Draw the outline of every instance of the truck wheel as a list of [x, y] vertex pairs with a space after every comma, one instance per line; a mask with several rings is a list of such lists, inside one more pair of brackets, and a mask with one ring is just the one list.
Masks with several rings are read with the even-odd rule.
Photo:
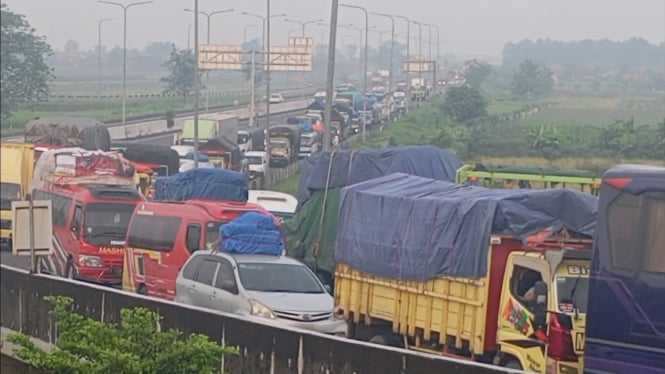
[[137, 293], [143, 295], [148, 295], [147, 287], [143, 284], [138, 288]]
[[505, 363], [501, 366], [503, 366], [510, 369], [514, 369], [522, 371], [523, 369], [520, 363], [516, 359], [510, 358], [505, 361]]

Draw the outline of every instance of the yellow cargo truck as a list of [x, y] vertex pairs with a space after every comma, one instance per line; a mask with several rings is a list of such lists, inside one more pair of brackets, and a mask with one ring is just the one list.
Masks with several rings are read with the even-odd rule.
[[[451, 356], [539, 373], [582, 373], [583, 347], [591, 240], [565, 230], [544, 230], [521, 239], [513, 235], [485, 235], [481, 215], [490, 216], [489, 221], [504, 221], [523, 211], [531, 224], [542, 219], [533, 212], [547, 213], [541, 202], [531, 204], [522, 199], [516, 210], [510, 211], [510, 204], [502, 205], [492, 215], [482, 201], [501, 202], [514, 191], [504, 190], [482, 197], [484, 188], [465, 186], [444, 186], [445, 182], [426, 180], [429, 185], [409, 182], [403, 178], [390, 184], [373, 181], [363, 190], [362, 183], [343, 189], [336, 251], [335, 294], [336, 309], [350, 323], [349, 337], [374, 343]], [[579, 209], [582, 222], [595, 218], [595, 212], [588, 203], [593, 196], [565, 190], [558, 199], [556, 190], [542, 191], [515, 191], [531, 200], [548, 199], [561, 208], [561, 212]], [[446, 200], [446, 187], [455, 198], [440, 205], [434, 201]], [[567, 227], [578, 225], [564, 217], [560, 221]], [[496, 231], [511, 231], [497, 224], [488, 226]], [[568, 198], [576, 200], [573, 205], [563, 201]], [[477, 245], [483, 241], [485, 245], [482, 251]], [[588, 226], [581, 231], [589, 233]]]
[[34, 151], [34, 145], [25, 143], [1, 142], [0, 147], [0, 239], [1, 243], [11, 244], [11, 202], [24, 199], [29, 190], [29, 186], [33, 177], [35, 149]]

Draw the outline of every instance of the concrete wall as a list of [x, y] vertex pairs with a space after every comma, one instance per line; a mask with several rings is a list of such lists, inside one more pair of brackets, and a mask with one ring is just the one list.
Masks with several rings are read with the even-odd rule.
[[118, 322], [120, 310], [127, 307], [144, 306], [157, 311], [164, 317], [161, 328], [176, 328], [186, 333], [196, 332], [205, 334], [217, 341], [239, 347], [240, 354], [225, 358], [224, 369], [233, 374], [293, 373], [364, 374], [395, 374], [464, 373], [474, 374], [509, 373], [503, 369], [460, 360], [446, 359], [438, 356], [384, 347], [292, 329], [277, 328], [266, 323], [251, 322], [235, 316], [225, 315], [111, 289], [43, 275], [32, 275], [3, 265], [0, 274], [0, 296], [1, 300], [0, 323], [2, 327], [27, 334], [47, 342], [55, 342], [55, 327], [49, 316], [50, 305], [43, 298], [48, 295], [63, 295], [73, 298], [79, 312], [96, 319], [111, 322]]

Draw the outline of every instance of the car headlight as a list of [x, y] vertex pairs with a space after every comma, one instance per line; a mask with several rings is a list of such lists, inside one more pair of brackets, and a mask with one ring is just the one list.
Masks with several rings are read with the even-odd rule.
[[79, 265], [86, 267], [103, 267], [104, 263], [100, 256], [83, 255], [79, 255], [78, 260]]
[[252, 315], [264, 318], [272, 319], [276, 319], [276, 317], [272, 310], [264, 304], [254, 299], [249, 299], [251, 310]]

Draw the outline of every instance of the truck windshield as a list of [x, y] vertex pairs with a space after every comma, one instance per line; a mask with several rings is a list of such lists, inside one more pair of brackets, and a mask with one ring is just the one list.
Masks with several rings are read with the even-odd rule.
[[556, 278], [556, 289], [557, 307], [560, 312], [565, 313], [574, 313], [574, 309], [577, 309], [578, 313], [585, 314], [587, 310], [588, 299], [589, 279], [587, 276], [561, 276]]
[[1, 182], [0, 185], [0, 201], [1, 209], [11, 209], [11, 201], [17, 201], [21, 199], [21, 186], [18, 184]]
[[247, 134], [238, 134], [237, 137], [237, 144], [240, 145], [245, 144], [247, 143], [249, 139], [249, 135]]
[[83, 227], [84, 240], [89, 243], [95, 245], [124, 245], [125, 238], [127, 233], [128, 226], [136, 204], [118, 203], [88, 203], [85, 208]]
[[273, 147], [282, 148], [286, 148], [287, 146], [287, 141], [282, 139], [271, 139], [270, 141], [270, 145]]
[[238, 263], [238, 269], [240, 280], [244, 288], [249, 291], [268, 292], [299, 293], [311, 293], [320, 294], [325, 292], [313, 274], [303, 265], [299, 265], [272, 263]]
[[261, 165], [262, 163], [262, 158], [257, 156], [246, 156], [247, 159], [250, 164], [255, 165]]

